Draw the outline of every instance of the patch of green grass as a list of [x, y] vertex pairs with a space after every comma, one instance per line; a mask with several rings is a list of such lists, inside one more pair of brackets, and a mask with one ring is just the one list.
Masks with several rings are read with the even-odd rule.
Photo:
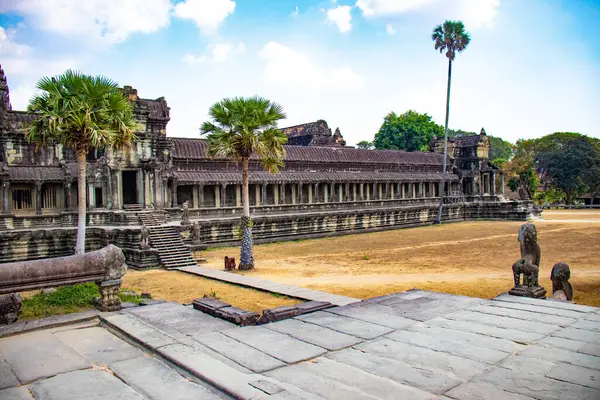
[[[47, 294], [41, 292], [33, 296], [23, 300], [22, 313], [19, 319], [21, 320], [48, 317], [48, 316], [78, 312], [89, 310], [94, 308], [93, 299], [100, 296], [99, 289], [95, 283], [85, 283], [76, 285], [57, 288], [54, 292]], [[130, 302], [139, 304], [142, 299], [137, 296], [126, 295], [119, 293], [121, 300], [125, 302]], [[126, 289], [121, 290], [126, 292]]]

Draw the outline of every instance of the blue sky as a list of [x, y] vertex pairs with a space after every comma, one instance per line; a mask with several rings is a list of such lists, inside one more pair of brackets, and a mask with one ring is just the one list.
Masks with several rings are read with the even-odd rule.
[[0, 61], [9, 81], [13, 109], [24, 109], [39, 78], [74, 68], [90, 74], [103, 74], [138, 89], [139, 97], [150, 98], [165, 96], [171, 108], [170, 136], [196, 137], [210, 105], [223, 97], [259, 94], [282, 104], [288, 116], [281, 126], [326, 119], [332, 129], [339, 127], [349, 144], [371, 139], [389, 111], [400, 113], [412, 109], [431, 115], [440, 125], [444, 121], [447, 59], [432, 48], [431, 29], [446, 19], [462, 19], [473, 40], [465, 52], [458, 55], [453, 67], [450, 128], [477, 131], [484, 127], [488, 133], [511, 141], [540, 136], [557, 131], [576, 131], [600, 138], [600, 115], [597, 97], [600, 93], [600, 42], [595, 38], [600, 17], [600, 0], [587, 0], [180, 0], [1, 0], [0, 5]]

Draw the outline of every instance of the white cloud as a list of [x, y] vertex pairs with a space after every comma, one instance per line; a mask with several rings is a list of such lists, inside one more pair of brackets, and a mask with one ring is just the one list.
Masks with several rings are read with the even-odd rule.
[[0, 56], [5, 57], [21, 57], [26, 55], [30, 53], [31, 49], [29, 46], [17, 43], [13, 41], [14, 30], [6, 30], [0, 25]]
[[219, 26], [228, 16], [234, 12], [236, 6], [236, 2], [232, 0], [186, 0], [176, 5], [174, 15], [180, 18], [193, 20], [200, 30], [206, 34], [212, 34], [216, 32]]
[[210, 62], [218, 63], [227, 61], [231, 56], [243, 53], [246, 49], [244, 43], [240, 42], [236, 44], [228, 43], [221, 43], [209, 45], [207, 49], [207, 54], [201, 55], [186, 54], [183, 58], [183, 61], [189, 65], [193, 65]]
[[342, 6], [340, 5], [335, 8], [327, 10], [327, 14], [328, 20], [333, 23], [337, 26], [340, 32], [345, 33], [350, 31], [352, 27], [351, 21], [352, 21], [351, 11], [352, 7], [346, 5]]
[[391, 36], [395, 35], [396, 31], [392, 24], [386, 24], [386, 31], [389, 36]]
[[93, 43], [101, 42], [108, 44], [112, 44], [124, 41], [133, 33], [149, 33], [154, 32], [168, 25], [172, 6], [170, 0], [89, 0], [83, 1], [61, 0], [19, 0], [0, 6], [0, 12], [7, 11], [13, 11], [24, 16], [32, 21], [30, 25], [42, 30]]
[[364, 85], [363, 78], [347, 66], [328, 68], [324, 68], [314, 63], [304, 54], [276, 42], [269, 42], [260, 51], [259, 55], [266, 63], [263, 78], [266, 83], [296, 90], [303, 90], [326, 89], [334, 88], [339, 89], [353, 89], [362, 88]]
[[296, 19], [299, 15], [299, 8], [300, 7], [296, 6], [294, 11], [290, 14], [291, 18]]
[[500, 0], [357, 0], [355, 5], [360, 9], [365, 17], [370, 18], [377, 18], [381, 17], [386, 18], [395, 17], [409, 12], [422, 13], [432, 15], [441, 20], [452, 19], [458, 19], [463, 21], [468, 29], [475, 29], [491, 24], [497, 15], [500, 4]]

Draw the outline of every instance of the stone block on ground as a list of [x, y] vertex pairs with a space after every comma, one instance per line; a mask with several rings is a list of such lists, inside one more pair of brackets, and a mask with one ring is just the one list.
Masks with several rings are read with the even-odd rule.
[[205, 296], [206, 297], [194, 299], [192, 304], [194, 309], [198, 310], [213, 316], [215, 311], [225, 307], [230, 307], [231, 304], [226, 303], [214, 298]]
[[61, 400], [104, 400], [108, 399], [131, 400], [143, 400], [144, 397], [109, 372], [89, 369], [87, 370], [75, 371], [55, 376], [51, 378], [35, 382], [29, 386], [36, 399]]
[[484, 382], [476, 381], [470, 381], [462, 384], [445, 393], [446, 396], [453, 399], [462, 400], [474, 400], [479, 399], [484, 400], [534, 400], [530, 397], [505, 391], [493, 385]]
[[283, 306], [270, 309], [265, 309], [257, 322], [259, 325], [288, 319], [299, 315], [306, 314], [330, 308], [334, 306], [330, 302], [322, 301], [310, 301], [291, 306]]
[[138, 318], [133, 315], [125, 314], [120, 314], [118, 315], [103, 317], [103, 318], [109, 325], [123, 332], [145, 346], [155, 349], [156, 348], [175, 343], [178, 341], [172, 336]]
[[552, 336], [556, 337], [560, 337], [574, 340], [596, 344], [596, 345], [600, 345], [600, 334], [597, 332], [583, 329], [579, 329], [571, 327], [567, 327], [553, 333]]
[[142, 356], [137, 358], [121, 361], [110, 365], [110, 369], [122, 380], [138, 392], [143, 394], [153, 400], [196, 399], [216, 400], [221, 398], [206, 387], [200, 385], [192, 382], [182, 376], [159, 360], [149, 357]]
[[546, 375], [549, 378], [553, 378], [558, 380], [572, 383], [597, 389], [600, 389], [600, 371], [597, 369], [591, 369], [573, 365], [559, 363], [552, 368]]
[[376, 304], [372, 304], [361, 302], [348, 305], [348, 306], [329, 309], [326, 311], [335, 314], [345, 316], [394, 329], [403, 329], [417, 322], [413, 319], [410, 319], [396, 314], [397, 312], [394, 308], [387, 306]]
[[255, 325], [259, 318], [259, 314], [255, 312], [245, 310], [232, 306], [228, 307], [221, 308], [215, 311], [215, 317], [219, 318], [232, 323], [242, 326], [246, 326]]
[[550, 352], [547, 348], [539, 346], [530, 346], [518, 353], [521, 356], [556, 362], [561, 362], [583, 367], [600, 370], [600, 357], [590, 355], [557, 348], [551, 349]]
[[0, 389], [8, 388], [19, 385], [19, 381], [9, 365], [0, 357]]
[[0, 355], [10, 366], [21, 383], [28, 383], [41, 378], [52, 376], [66, 372], [91, 367], [90, 363], [68, 346], [51, 334], [45, 331], [37, 331], [16, 336], [0, 339]]

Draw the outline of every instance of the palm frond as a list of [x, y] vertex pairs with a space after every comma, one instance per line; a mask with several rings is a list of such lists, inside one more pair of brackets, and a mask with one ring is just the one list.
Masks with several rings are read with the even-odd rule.
[[442, 53], [445, 51], [446, 56], [453, 61], [457, 53], [465, 50], [470, 42], [470, 35], [465, 31], [465, 27], [462, 21], [451, 21], [447, 20], [442, 24], [436, 26], [433, 30], [432, 35], [432, 39], [434, 42], [434, 48]]

